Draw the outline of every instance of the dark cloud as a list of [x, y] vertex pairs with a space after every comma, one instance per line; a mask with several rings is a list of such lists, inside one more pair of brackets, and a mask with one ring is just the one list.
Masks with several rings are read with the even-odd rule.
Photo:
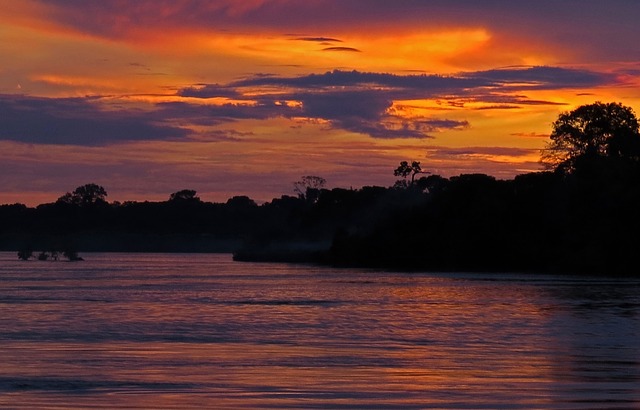
[[545, 66], [535, 66], [533, 67], [521, 67], [489, 70], [462, 74], [463, 76], [476, 79], [485, 79], [489, 81], [496, 82], [504, 86], [511, 86], [521, 90], [528, 89], [543, 89], [547, 90], [598, 86], [614, 82], [618, 79], [614, 75], [586, 70]]
[[529, 67], [491, 70], [475, 72], [466, 72], [453, 76], [448, 76], [421, 74], [399, 75], [394, 74], [336, 70], [319, 74], [313, 74], [295, 77], [253, 77], [231, 83], [229, 87], [270, 86], [299, 87], [303, 88], [314, 87], [335, 87], [372, 85], [382, 87], [400, 89], [417, 96], [422, 93], [433, 94], [448, 91], [461, 95], [469, 88], [473, 94], [479, 92], [475, 89], [484, 88], [496, 89], [501, 88], [511, 92], [515, 90], [542, 89], [550, 90], [579, 87], [594, 87], [617, 82], [617, 77], [609, 74], [590, 71], [555, 67], [535, 66]]
[[424, 128], [431, 132], [446, 129], [454, 129], [458, 130], [463, 129], [469, 127], [469, 123], [466, 121], [462, 121], [443, 119], [430, 119], [432, 120], [418, 121]]
[[0, 139], [29, 143], [80, 145], [95, 146], [123, 141], [144, 140], [158, 140], [184, 137], [189, 133], [185, 129], [161, 124], [156, 121], [153, 116], [139, 111], [111, 110], [100, 110], [92, 98], [41, 98], [10, 95], [0, 95]]
[[294, 94], [291, 96], [302, 102], [304, 115], [311, 117], [328, 119], [347, 118], [357, 117], [366, 120], [374, 120], [379, 118], [384, 115], [387, 109], [391, 106], [393, 101], [384, 94], [369, 90], [358, 90], [356, 91], [351, 91], [323, 93], [306, 93]]
[[[443, 119], [422, 119], [404, 120], [388, 113], [393, 103], [392, 95], [364, 88], [358, 88], [353, 90], [337, 91], [316, 90], [300, 91], [263, 96], [256, 101], [217, 105], [196, 105], [183, 102], [160, 103], [155, 116], [171, 120], [188, 119], [191, 123], [199, 125], [217, 125], [225, 122], [246, 119], [266, 119], [275, 117], [321, 119], [327, 121], [330, 127], [368, 135], [375, 138], [429, 138], [429, 133], [447, 129], [461, 129], [468, 126], [468, 122]], [[300, 105], [288, 105], [285, 100], [299, 101]]]
[[533, 153], [539, 153], [539, 149], [533, 149], [509, 147], [469, 147], [459, 148], [437, 147], [427, 147], [428, 157], [475, 156], [497, 156], [524, 157], [530, 155]]
[[391, 127], [382, 122], [365, 121], [357, 117], [348, 117], [333, 121], [334, 126], [337, 126], [348, 131], [368, 135], [373, 138], [394, 139], [414, 138], [418, 139], [433, 138], [414, 122], [407, 122], [401, 123], [399, 127]]
[[328, 37], [299, 37], [291, 40], [306, 41], [311, 42], [326, 43], [343, 42], [342, 40], [334, 38]]
[[232, 88], [226, 86], [222, 86], [218, 84], [205, 84], [207, 85], [196, 86], [185, 88], [178, 91], [178, 95], [185, 97], [208, 98], [220, 97], [236, 99], [237, 98], [241, 98], [242, 94]]
[[349, 47], [325, 47], [327, 48], [323, 48], [322, 51], [335, 52], [361, 52], [361, 50], [355, 48]]
[[445, 119], [404, 119], [387, 113], [393, 102], [389, 94], [377, 92], [373, 90], [350, 91], [325, 93], [313, 93], [295, 94], [290, 96], [302, 102], [302, 115], [311, 118], [320, 118], [330, 121], [331, 127], [368, 135], [374, 138], [432, 138], [428, 133], [436, 132], [446, 129], [462, 129], [470, 125], [465, 121], [457, 121]]
[[455, 76], [444, 76], [420, 74], [401, 75], [338, 70], [295, 77], [282, 77], [269, 74], [261, 74], [226, 84], [201, 84], [178, 90], [177, 95], [182, 97], [205, 98], [220, 97], [232, 99], [237, 102], [218, 105], [193, 104], [188, 102], [161, 103], [146, 111], [122, 107], [101, 108], [103, 101], [90, 98], [43, 98], [9, 95], [0, 95], [0, 139], [36, 143], [90, 145], [104, 145], [120, 141], [169, 139], [189, 136], [192, 131], [171, 124], [211, 126], [243, 119], [296, 118], [323, 119], [333, 128], [369, 135], [375, 138], [429, 138], [432, 133], [447, 129], [455, 131], [469, 126], [466, 122], [432, 117], [404, 118], [391, 109], [396, 101], [419, 99], [435, 99], [459, 108], [470, 102], [486, 104], [484, 108], [509, 109], [526, 105], [555, 105], [559, 103], [527, 98], [526, 90], [553, 90], [578, 87], [592, 87], [615, 83], [617, 77], [592, 71], [550, 67], [522, 67], [461, 73]]
[[566, 105], [566, 103], [557, 102], [545, 100], [531, 99], [524, 95], [511, 95], [496, 91], [497, 92], [481, 93], [474, 95], [472, 92], [468, 92], [466, 97], [453, 102], [458, 107], [464, 107], [466, 103], [471, 102], [489, 104], [489, 105], [476, 108], [480, 110], [487, 109], [509, 109], [520, 108], [523, 106], [533, 106], [537, 105], [558, 106]]
[[[331, 127], [366, 134], [376, 138], [427, 138], [431, 133], [446, 129], [461, 129], [467, 127], [469, 123], [435, 118], [421, 118], [405, 119], [389, 111], [395, 101], [418, 99], [437, 99], [453, 107], [463, 107], [468, 103], [487, 104], [480, 109], [513, 109], [528, 105], [561, 105], [556, 102], [528, 98], [524, 93], [528, 90], [556, 90], [566, 88], [599, 86], [617, 82], [616, 76], [591, 71], [542, 66], [538, 67], [519, 67], [463, 73], [453, 76], [418, 74], [398, 75], [394, 74], [336, 70], [323, 73], [292, 77], [282, 77], [270, 75], [256, 75], [224, 85], [215, 84], [183, 89], [178, 95], [202, 98], [232, 96], [237, 99], [253, 100], [252, 95], [256, 88], [265, 88], [257, 104], [229, 104], [198, 109], [207, 110], [209, 114], [200, 116], [205, 122], [224, 119], [288, 117], [303, 117], [327, 120]], [[282, 102], [287, 100], [301, 102], [301, 107], [292, 108]]]
[[388, 123], [384, 121], [377, 123], [372, 122], [357, 124], [359, 127], [351, 127], [351, 131], [367, 134], [374, 138], [385, 138], [389, 139], [412, 138], [420, 139], [429, 138], [433, 138], [432, 133], [447, 130], [461, 130], [467, 128], [470, 124], [466, 121], [460, 121], [444, 119], [408, 120], [397, 119]]
[[385, 125], [383, 120], [386, 116], [386, 111], [392, 106], [392, 100], [388, 99], [386, 95], [367, 90], [360, 90], [351, 92], [311, 93], [296, 94], [292, 96], [302, 102], [302, 115], [311, 118], [321, 118], [329, 121], [332, 127], [369, 135], [375, 138], [423, 138], [427, 136], [415, 127], [411, 128], [407, 125], [401, 129], [392, 129]]
[[266, 119], [278, 117], [290, 118], [301, 115], [302, 111], [298, 108], [289, 106], [276, 99], [265, 99], [253, 104], [235, 104], [230, 103], [219, 105], [201, 105], [191, 104], [184, 102], [175, 102], [161, 103], [157, 105], [158, 110], [153, 113], [154, 118], [169, 120], [184, 121], [197, 125], [210, 126], [232, 121], [248, 119]]
[[298, 87], [302, 88], [317, 87], [350, 87], [375, 85], [382, 87], [402, 88], [406, 90], [432, 91], [459, 90], [471, 87], [485, 87], [499, 85], [494, 81], [461, 76], [417, 75], [399, 75], [384, 73], [374, 73], [368, 72], [335, 70], [321, 74], [312, 74], [295, 77], [270, 77], [266, 78], [252, 77], [229, 84], [232, 87], [269, 86]]
[[503, 104], [499, 104], [497, 105], [493, 105], [483, 106], [475, 108], [475, 110], [509, 110], [520, 109], [521, 107], [522, 106], [514, 105]]

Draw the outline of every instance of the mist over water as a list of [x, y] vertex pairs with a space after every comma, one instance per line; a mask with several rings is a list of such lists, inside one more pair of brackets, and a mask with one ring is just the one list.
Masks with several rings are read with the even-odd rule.
[[19, 262], [14, 253], [0, 253], [0, 407], [15, 408], [385, 408], [474, 408], [619, 409], [640, 407], [640, 280], [523, 275], [402, 273], [278, 264], [236, 263], [227, 255], [181, 254], [83, 254], [85, 262]]

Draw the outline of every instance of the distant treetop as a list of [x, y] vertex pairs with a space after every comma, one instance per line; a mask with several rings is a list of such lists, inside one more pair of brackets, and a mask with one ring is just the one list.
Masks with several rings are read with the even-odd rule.
[[169, 198], [169, 201], [200, 201], [200, 199], [196, 194], [196, 190], [184, 189], [182, 190], [181, 190], [171, 194]]
[[106, 203], [107, 192], [103, 187], [93, 183], [89, 183], [76, 188], [72, 193], [67, 192], [57, 200], [57, 203], [63, 203], [86, 207], [98, 204], [102, 204]]

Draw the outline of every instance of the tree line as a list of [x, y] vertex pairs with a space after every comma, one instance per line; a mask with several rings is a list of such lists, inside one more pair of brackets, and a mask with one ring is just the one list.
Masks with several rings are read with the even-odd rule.
[[333, 233], [328, 249], [296, 248], [296, 235], [291, 242], [264, 243], [248, 246], [236, 253], [237, 259], [308, 260], [342, 266], [360, 266], [396, 269], [563, 272], [590, 274], [638, 275], [637, 249], [640, 245], [640, 223], [636, 213], [640, 206], [640, 137], [638, 121], [632, 109], [621, 104], [596, 102], [561, 114], [553, 124], [550, 139], [540, 156], [546, 171], [518, 175], [513, 180], [498, 180], [485, 174], [465, 174], [448, 178], [426, 172], [419, 161], [402, 161], [393, 173], [401, 179], [391, 188], [366, 187], [356, 191], [322, 190], [313, 196], [317, 199], [298, 215], [294, 232], [314, 233], [318, 239], [327, 231]]
[[22, 204], [0, 205], [0, 250], [43, 250], [51, 254], [65, 250], [88, 251], [128, 251], [229, 252], [236, 248], [238, 244], [253, 228], [253, 224], [257, 222], [257, 203], [245, 196], [233, 197], [225, 203], [204, 202], [198, 197], [195, 190], [186, 189], [170, 194], [168, 201], [150, 202], [108, 202], [106, 188], [92, 183], [81, 186], [62, 196], [56, 201], [31, 208]]
[[260, 206], [246, 196], [233, 197], [225, 203], [203, 202], [195, 191], [187, 189], [171, 194], [167, 201], [108, 203], [106, 189], [94, 184], [88, 184], [62, 196], [56, 202], [31, 208], [18, 204], [0, 206], [0, 247], [7, 250], [22, 247], [49, 249], [69, 247], [85, 251], [234, 251], [237, 260], [303, 261], [337, 265], [401, 269], [507, 271], [551, 271], [589, 273], [636, 274], [636, 250], [640, 244], [640, 224], [636, 215], [640, 205], [640, 138], [637, 119], [632, 109], [621, 104], [598, 102], [561, 114], [553, 124], [550, 140], [542, 154], [545, 171], [523, 174], [509, 180], [498, 180], [486, 174], [465, 174], [448, 178], [431, 174], [417, 161], [402, 161], [392, 173], [401, 179], [392, 187], [364, 187], [359, 189], [325, 188], [326, 180], [316, 176], [306, 176], [294, 184], [294, 195], [284, 195]]

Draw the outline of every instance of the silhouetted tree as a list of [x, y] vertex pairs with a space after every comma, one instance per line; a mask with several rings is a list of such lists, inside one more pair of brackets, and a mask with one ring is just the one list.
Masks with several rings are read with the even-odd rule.
[[99, 204], [105, 204], [106, 202], [107, 192], [103, 187], [93, 183], [90, 183], [76, 188], [72, 193], [67, 192], [56, 201], [59, 203], [63, 203], [81, 206], [89, 206]]
[[571, 173], [582, 165], [592, 164], [602, 158], [640, 161], [640, 142], [639, 123], [632, 109], [619, 103], [597, 103], [581, 106], [570, 112], [562, 113], [553, 124], [553, 130], [550, 136], [551, 140], [543, 151], [541, 160], [548, 168], [553, 169], [566, 173]]
[[28, 260], [33, 257], [33, 252], [32, 250], [27, 248], [28, 249], [23, 249], [19, 251], [18, 252], [18, 258], [25, 261]]
[[251, 209], [257, 207], [256, 202], [247, 196], [235, 196], [227, 200], [226, 205], [227, 205], [235, 209]]
[[196, 196], [196, 190], [184, 189], [171, 194], [169, 200], [170, 201], [200, 201], [200, 198]]
[[394, 171], [394, 176], [399, 176], [406, 179], [411, 174], [411, 181], [410, 185], [413, 186], [415, 181], [416, 174], [423, 173], [429, 173], [422, 170], [419, 161], [414, 161], [410, 164], [406, 161], [402, 161], [398, 167]]
[[319, 196], [320, 190], [326, 185], [326, 181], [324, 178], [317, 176], [302, 176], [300, 181], [294, 182], [294, 191], [300, 199], [305, 199], [310, 202], [316, 202]]
[[78, 252], [72, 249], [68, 249], [63, 252], [63, 256], [67, 258], [68, 260], [72, 262], [77, 261], [83, 261], [84, 259], [78, 255]]
[[428, 193], [435, 194], [439, 193], [444, 190], [449, 182], [449, 180], [439, 175], [430, 175], [427, 177], [422, 177], [416, 181], [417, 186], [424, 191], [426, 190]]

